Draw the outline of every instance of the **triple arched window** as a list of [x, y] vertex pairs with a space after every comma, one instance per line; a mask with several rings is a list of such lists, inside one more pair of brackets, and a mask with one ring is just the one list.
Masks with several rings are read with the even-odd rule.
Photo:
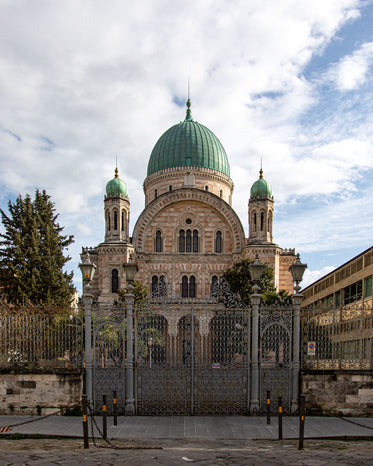
[[196, 281], [194, 276], [186, 277], [188, 276], [184, 276], [182, 277], [181, 290], [181, 297], [184, 298], [195, 298], [196, 296]]
[[198, 230], [194, 229], [193, 231], [189, 229], [187, 230], [181, 229], [179, 232], [179, 252], [182, 253], [189, 253], [193, 252], [194, 253], [198, 253], [199, 249], [199, 241]]

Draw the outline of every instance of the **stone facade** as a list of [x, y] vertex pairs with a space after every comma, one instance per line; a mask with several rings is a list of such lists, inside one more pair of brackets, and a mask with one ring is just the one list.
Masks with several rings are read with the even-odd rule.
[[373, 416], [373, 371], [314, 371], [301, 374], [301, 392], [306, 395], [306, 403], [309, 414], [318, 415], [334, 415], [369, 416]]
[[75, 404], [80, 402], [83, 385], [83, 372], [69, 372], [63, 373], [30, 373], [2, 372], [0, 379], [0, 414], [5, 415], [14, 414], [43, 415], [57, 410], [61, 407], [70, 407]]

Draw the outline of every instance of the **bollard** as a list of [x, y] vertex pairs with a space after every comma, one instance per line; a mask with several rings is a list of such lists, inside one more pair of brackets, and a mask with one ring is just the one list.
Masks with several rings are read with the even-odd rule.
[[117, 398], [116, 391], [113, 391], [113, 417], [114, 415], [113, 424], [115, 426], [117, 426]]
[[305, 412], [305, 395], [303, 394], [301, 395], [300, 396], [300, 405], [299, 409], [300, 411], [300, 415], [299, 422], [300, 420], [299, 429], [299, 435], [298, 450], [304, 449], [303, 448], [304, 436], [304, 432]]
[[107, 412], [106, 399], [106, 395], [103, 395], [103, 405], [102, 409], [103, 413], [103, 419], [102, 423], [103, 433], [103, 439], [107, 440]]
[[82, 397], [82, 412], [83, 430], [84, 444], [84, 448], [88, 449], [89, 447], [88, 431], [87, 412], [87, 395], [83, 394]]
[[282, 396], [278, 396], [278, 436], [279, 440], [281, 440], [283, 439], [282, 422]]
[[267, 389], [267, 425], [271, 425], [270, 412], [271, 407], [270, 404], [270, 391], [271, 390]]

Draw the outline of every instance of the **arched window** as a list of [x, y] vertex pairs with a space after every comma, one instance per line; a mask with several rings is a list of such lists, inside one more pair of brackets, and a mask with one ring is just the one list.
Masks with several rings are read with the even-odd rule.
[[269, 226], [268, 224], [269, 233], [272, 234], [272, 226], [273, 220], [272, 215], [272, 211], [270, 211], [269, 214], [269, 220], [268, 218]]
[[253, 215], [254, 230], [256, 233], [257, 229], [257, 216], [256, 211]]
[[156, 232], [155, 247], [155, 251], [158, 252], [162, 252], [162, 234], [160, 230], [157, 230]]
[[159, 281], [159, 287], [158, 291], [160, 296], [166, 296], [167, 294], [167, 288], [165, 276], [161, 275]]
[[220, 198], [223, 198], [223, 190], [220, 190], [220, 194], [219, 192]]
[[157, 276], [153, 276], [152, 279], [152, 297], [156, 297], [158, 293], [158, 278]]
[[212, 278], [211, 285], [211, 292], [210, 290], [211, 297], [215, 297], [217, 296], [218, 288], [218, 278], [217, 276], [213, 276]]
[[108, 214], [108, 218], [107, 216], [108, 220], [108, 229], [110, 232], [111, 228], [111, 218], [109, 212]]
[[125, 212], [126, 211], [122, 210], [121, 221], [121, 230], [124, 231], [125, 229], [125, 221], [126, 223], [125, 216]]
[[196, 284], [195, 277], [193, 276], [191, 276], [189, 280], [189, 297], [191, 298], [195, 298], [196, 296]]
[[182, 285], [181, 294], [182, 298], [187, 298], [189, 293], [188, 292], [188, 278], [187, 276], [183, 276], [182, 279]]
[[264, 229], [264, 212], [261, 212], [261, 221], [260, 219], [261, 223], [261, 227], [260, 228], [262, 232]]
[[154, 195], [155, 199], [158, 197], [157, 189], [155, 189], [155, 197]]
[[114, 214], [114, 230], [117, 230], [118, 228], [118, 213], [115, 209]]
[[221, 253], [222, 251], [222, 233], [219, 229], [216, 233], [215, 248], [215, 252], [217, 253]]
[[187, 276], [183, 276], [182, 279], [181, 294], [182, 298], [195, 298], [196, 296], [196, 281], [194, 276], [190, 276], [189, 280]]
[[193, 251], [194, 253], [198, 253], [198, 231], [195, 229], [193, 232]]
[[113, 269], [111, 275], [111, 291], [112, 293], [116, 293], [118, 291], [119, 287], [119, 282], [118, 271], [117, 269]]
[[189, 229], [187, 230], [180, 230], [179, 233], [179, 252], [183, 252], [182, 253], [186, 252], [188, 253], [192, 252], [194, 253], [198, 253], [199, 247], [199, 243], [198, 230], [193, 230], [193, 232]]
[[186, 232], [186, 249], [185, 247], [186, 252], [191, 252], [192, 250], [192, 235], [191, 230], [188, 229]]
[[205, 185], [205, 191], [208, 191], [209, 189], [208, 185]]
[[184, 253], [185, 251], [185, 232], [184, 230], [180, 230], [179, 235], [179, 251], [180, 253]]

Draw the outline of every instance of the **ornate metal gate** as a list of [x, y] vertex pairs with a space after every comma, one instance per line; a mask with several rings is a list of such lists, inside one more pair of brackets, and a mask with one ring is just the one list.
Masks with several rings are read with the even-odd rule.
[[136, 351], [137, 413], [141, 415], [156, 414], [238, 414], [247, 413], [248, 407], [249, 355], [249, 311], [222, 309], [217, 309], [206, 304], [202, 309], [196, 304], [193, 308], [188, 307], [138, 311], [136, 321]]
[[112, 405], [109, 400], [114, 390], [117, 392], [117, 401], [119, 412], [124, 412], [125, 394], [124, 366], [125, 356], [125, 328], [124, 309], [96, 309], [93, 315], [93, 374], [93, 384], [94, 390], [92, 391], [95, 410], [100, 410], [104, 393], [108, 398], [108, 411], [111, 415]]
[[293, 316], [292, 309], [288, 307], [278, 308], [262, 308], [260, 311], [260, 411], [264, 412], [266, 410], [267, 390], [270, 390], [271, 400], [271, 409], [273, 413], [277, 413], [278, 401], [278, 396], [281, 394], [284, 410], [290, 413], [292, 380], [291, 376], [292, 362], [292, 354]]

